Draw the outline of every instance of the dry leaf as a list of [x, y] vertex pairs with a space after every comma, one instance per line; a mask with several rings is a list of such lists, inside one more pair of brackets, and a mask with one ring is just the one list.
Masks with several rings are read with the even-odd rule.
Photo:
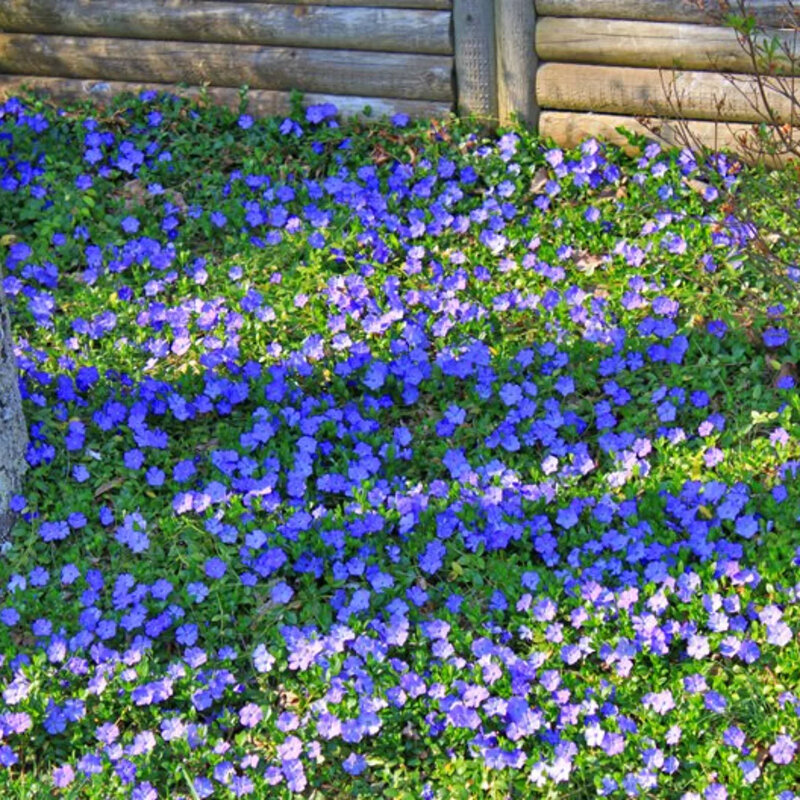
[[596, 269], [604, 263], [604, 259], [602, 256], [585, 251], [579, 253], [575, 263], [576, 268], [583, 273], [589, 275], [593, 274]]
[[683, 177], [682, 182], [692, 190], [703, 197], [706, 190], [711, 187], [710, 183], [700, 180], [692, 178]]
[[290, 708], [299, 706], [300, 702], [300, 697], [294, 693], [282, 688], [279, 691], [279, 701], [282, 708]]
[[[143, 207], [150, 196], [149, 192], [144, 185], [139, 179], [134, 179], [125, 183], [122, 187], [122, 194], [124, 202], [124, 206], [126, 210], [131, 210], [138, 207]], [[185, 214], [188, 210], [188, 206], [182, 194], [176, 190], [172, 189], [166, 189], [162, 196], [177, 207], [180, 213]]]
[[534, 193], [539, 193], [545, 186], [549, 180], [549, 174], [547, 168], [541, 167], [535, 171], [530, 187], [530, 191]]
[[611, 184], [607, 185], [596, 194], [597, 199], [608, 199], [613, 198], [619, 200], [623, 198], [627, 195], [627, 189], [626, 185], [627, 181], [627, 177], [623, 177], [618, 185]]
[[123, 477], [119, 476], [103, 484], [95, 490], [93, 497], [96, 499], [114, 489], [117, 488], [123, 484], [125, 479]]

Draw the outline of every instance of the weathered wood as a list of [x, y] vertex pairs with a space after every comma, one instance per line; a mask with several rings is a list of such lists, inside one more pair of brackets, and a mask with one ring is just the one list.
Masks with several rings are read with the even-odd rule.
[[494, 26], [493, 0], [454, 0], [453, 13], [454, 49], [457, 103], [460, 112], [494, 120], [497, 116], [496, 66], [496, 54]]
[[0, 263], [0, 546], [7, 541], [16, 516], [10, 507], [11, 497], [22, 489], [22, 477], [26, 470], [25, 452], [28, 439], [28, 433], [22, 409], [19, 388], [19, 373], [12, 338], [6, 297], [3, 286], [3, 267]]
[[535, 128], [537, 105], [534, 85], [537, 63], [534, 46], [535, 12], [532, 0], [495, 0], [494, 10], [497, 58], [497, 89], [498, 117], [501, 124], [507, 124], [515, 113], [528, 125]]
[[[58, 101], [76, 101], [89, 99], [100, 104], [108, 103], [115, 95], [122, 93], [137, 94], [146, 90], [164, 91], [180, 96], [198, 99], [205, 93], [198, 87], [183, 87], [172, 84], [54, 78], [28, 75], [0, 75], [0, 102], [29, 88]], [[308, 93], [302, 98], [305, 106], [332, 102], [344, 117], [365, 116], [364, 111], [368, 106], [373, 118], [403, 113], [417, 119], [444, 118], [452, 112], [451, 103], [393, 98], [348, 96], [328, 94]], [[259, 116], [286, 114], [291, 110], [291, 93], [265, 90], [250, 90], [247, 96], [249, 113]], [[240, 105], [239, 89], [220, 87], [206, 87], [205, 94], [211, 102], [236, 110]]]
[[[540, 16], [584, 17], [648, 21], [700, 23], [708, 23], [720, 19], [721, 8], [718, 2], [706, 0], [706, 11], [692, 0], [590, 0], [535, 0], [536, 12]], [[772, 27], [784, 27], [791, 23], [800, 24], [800, 4], [796, 4], [793, 12], [789, 6], [787, 0], [747, 0], [748, 11], [754, 15], [760, 24]], [[738, 0], [729, 0], [730, 10], [735, 10]]]
[[[758, 80], [755, 76], [743, 74], [731, 75], [732, 82], [721, 74], [695, 71], [674, 73], [664, 70], [553, 63], [541, 65], [536, 76], [536, 99], [541, 108], [649, 116], [680, 116], [688, 119], [754, 122], [769, 119], [759, 91]], [[762, 78], [767, 102], [783, 123], [792, 119], [793, 102], [782, 92], [776, 79]], [[798, 90], [794, 116], [800, 116], [800, 91]], [[787, 92], [791, 92], [791, 79], [785, 79]]]
[[[752, 73], [756, 71], [745, 51], [738, 41], [735, 31], [727, 27], [689, 24], [579, 18], [542, 17], [537, 20], [535, 40], [539, 60], [641, 67], [677, 67], [690, 70], [704, 70]], [[800, 56], [800, 45], [790, 31], [770, 30], [767, 37], [775, 35], [790, 51]], [[788, 68], [788, 61], [776, 54], [776, 61], [784, 68]], [[800, 74], [800, 61], [796, 61], [795, 69]]]
[[[572, 148], [589, 138], [598, 138], [622, 147], [628, 153], [636, 155], [639, 150], [630, 146], [626, 138], [614, 129], [620, 126], [667, 146], [682, 146], [679, 136], [680, 124], [676, 121], [653, 121], [660, 125], [660, 135], [652, 134], [646, 126], [631, 116], [563, 111], [546, 111], [542, 110], [539, 119], [539, 133], [545, 139], [552, 139], [559, 147]], [[753, 134], [753, 125], [738, 123], [717, 123], [706, 121], [687, 121], [688, 129], [695, 138], [707, 147], [714, 149], [728, 148], [744, 157], [746, 154], [739, 145], [739, 137]], [[767, 158], [766, 163], [773, 166], [787, 160], [779, 158]]]
[[443, 56], [352, 51], [287, 48], [208, 43], [185, 43], [122, 39], [50, 36], [27, 34], [0, 34], [0, 72], [62, 77], [199, 84], [237, 87], [245, 84], [256, 89], [293, 90], [323, 93], [447, 101], [452, 101], [452, 58]]
[[217, 0], [217, 1], [237, 4], [259, 2], [278, 2], [296, 5], [310, 6], [314, 5], [351, 7], [368, 5], [374, 7], [443, 10], [449, 10], [452, 6], [452, 0]]
[[435, 54], [450, 54], [452, 50], [450, 36], [450, 13], [445, 11], [374, 8], [354, 8], [257, 3], [240, 6], [222, 2], [206, 2], [202, 0], [138, 0], [134, 3], [115, 0], [95, 0], [89, 5], [79, 0], [6, 0], [0, 7], [0, 31], [88, 36], [131, 37], [147, 39], [216, 42]]

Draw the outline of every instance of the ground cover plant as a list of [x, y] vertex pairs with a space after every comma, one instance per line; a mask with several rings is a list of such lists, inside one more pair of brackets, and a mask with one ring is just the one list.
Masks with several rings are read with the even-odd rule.
[[784, 231], [796, 258], [781, 281], [769, 280], [746, 256], [755, 231], [728, 213], [743, 167], [722, 154], [699, 163], [691, 153], [646, 145], [635, 159], [592, 139], [568, 153], [515, 128], [488, 137], [467, 122], [337, 122], [332, 106], [300, 107], [287, 119], [265, 119], [146, 92], [103, 109], [58, 109], [33, 98], [8, 100], [0, 111], [0, 230], [30, 438], [25, 492], [13, 499], [19, 519], [0, 561], [0, 785], [3, 797], [133, 798], [309, 797], [468, 798], [795, 798], [800, 779], [799, 440], [796, 230]]

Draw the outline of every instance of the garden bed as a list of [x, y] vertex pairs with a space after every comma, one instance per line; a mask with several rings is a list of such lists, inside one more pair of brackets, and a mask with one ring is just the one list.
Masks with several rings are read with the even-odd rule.
[[0, 781], [4, 797], [171, 798], [231, 797], [388, 798], [561, 797], [792, 798], [800, 780], [798, 556], [800, 481], [796, 257], [790, 237], [776, 246], [789, 265], [775, 281], [747, 257], [754, 231], [729, 213], [744, 171], [724, 155], [698, 165], [691, 153], [648, 145], [636, 159], [592, 139], [567, 153], [511, 128], [490, 139], [465, 122], [335, 121], [335, 108], [322, 104], [269, 120], [148, 92], [100, 110], [52, 108], [44, 100], [9, 100], [0, 111], [0, 230], [30, 438], [25, 492], [13, 501], [20, 518], [0, 564]]

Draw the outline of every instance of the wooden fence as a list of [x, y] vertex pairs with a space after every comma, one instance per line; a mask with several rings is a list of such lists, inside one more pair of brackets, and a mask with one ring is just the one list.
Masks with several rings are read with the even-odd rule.
[[[752, 75], [752, 65], [731, 28], [718, 24], [692, 0], [279, 0], [0, 0], [0, 95], [17, 90], [22, 83], [41, 86], [61, 96], [104, 95], [123, 89], [208, 84], [211, 97], [230, 104], [238, 103], [238, 86], [249, 85], [251, 108], [257, 113], [281, 113], [289, 107], [289, 91], [298, 88], [310, 102], [333, 102], [346, 113], [359, 112], [366, 103], [378, 114], [402, 111], [418, 117], [443, 116], [453, 110], [505, 122], [514, 114], [563, 146], [573, 146], [586, 136], [601, 136], [624, 145], [616, 126], [647, 133], [637, 117], [671, 117], [677, 107], [698, 139], [712, 146], [736, 146], [735, 137], [762, 119], [765, 98], [783, 120], [795, 124], [792, 101], [775, 85], [762, 96]], [[799, 53], [800, 6], [789, 20], [787, 0], [748, 0], [748, 6], [789, 51]], [[662, 124], [661, 138], [673, 142], [676, 126], [668, 119]], [[734, 73], [733, 83], [722, 73]]]
[[[660, 137], [668, 143], [676, 143], [675, 114], [685, 120], [695, 139], [708, 146], [739, 148], [737, 139], [765, 117], [765, 98], [784, 123], [799, 124], [792, 114], [800, 108], [800, 86], [796, 92], [792, 77], [767, 86], [764, 98], [760, 95], [752, 63], [731, 27], [719, 24], [690, 0], [536, 0], [537, 20], [534, 46], [541, 64], [536, 74], [535, 93], [540, 110], [540, 132], [569, 147], [591, 134], [622, 144], [626, 141], [614, 130], [619, 125], [647, 135], [648, 129], [637, 121], [637, 117], [663, 118]], [[800, 3], [793, 18], [787, 0], [748, 0], [748, 9], [765, 29], [766, 39], [775, 36], [791, 58], [776, 54], [779, 69], [800, 68], [800, 36]]]
[[174, 84], [209, 85], [212, 98], [235, 106], [238, 102], [238, 87], [249, 85], [250, 109], [259, 114], [283, 113], [290, 108], [290, 90], [301, 90], [309, 103], [333, 102], [344, 112], [358, 112], [368, 104], [376, 114], [404, 112], [416, 117], [442, 117], [454, 107], [451, 0], [289, 0], [252, 2], [241, 0], [0, 0], [0, 93], [8, 95], [24, 84], [48, 90], [62, 97], [92, 96], [101, 98], [124, 89], [161, 88], [175, 90]]

